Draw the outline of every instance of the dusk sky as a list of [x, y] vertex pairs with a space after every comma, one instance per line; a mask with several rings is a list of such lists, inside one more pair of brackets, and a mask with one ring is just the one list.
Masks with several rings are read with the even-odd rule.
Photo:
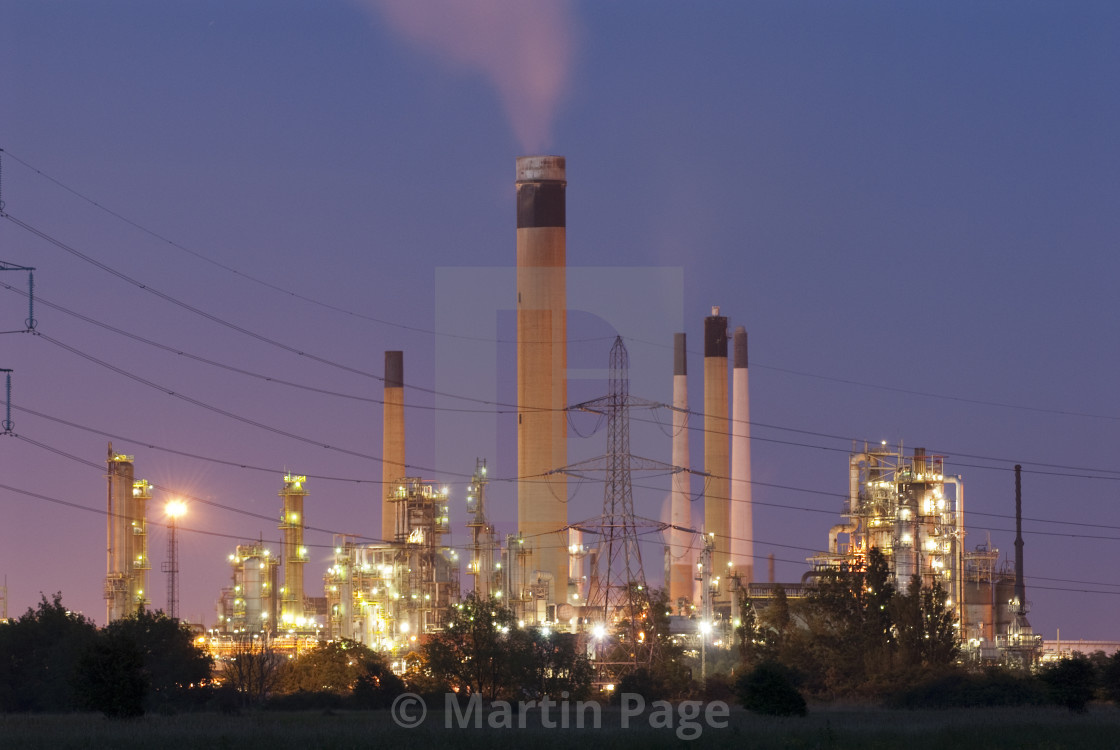
[[[691, 406], [701, 410], [702, 322], [713, 306], [750, 332], [756, 571], [774, 553], [779, 581], [798, 581], [840, 517], [852, 445], [884, 440], [946, 456], [946, 472], [964, 476], [968, 549], [989, 541], [1013, 561], [1014, 464], [1022, 463], [1029, 620], [1046, 638], [1120, 639], [1120, 388], [1120, 252], [1120, 4], [1113, 2], [438, 2], [322, 1], [104, 2], [1, 0], [0, 21], [0, 261], [34, 268], [37, 332], [0, 335], [0, 368], [11, 368], [14, 435], [0, 436], [0, 562], [12, 617], [56, 590], [68, 606], [104, 622], [106, 442], [135, 458], [137, 477], [156, 483], [150, 539], [152, 604], [165, 606], [163, 503], [174, 494], [189, 500], [180, 547], [181, 616], [210, 625], [238, 541], [277, 540], [283, 471], [309, 475], [307, 593], [319, 596], [335, 532], [378, 539], [383, 351], [403, 349], [410, 471], [451, 488], [454, 545], [466, 545], [464, 485], [480, 456], [490, 463], [490, 512], [503, 534], [515, 531], [515, 422], [514, 161], [521, 154], [558, 154], [567, 157], [570, 401], [599, 397], [612, 338], [621, 333], [631, 354], [633, 395], [671, 402], [673, 333], [688, 332]], [[633, 452], [670, 461], [669, 411], [634, 413]], [[0, 331], [19, 331], [27, 317], [26, 272], [0, 273]], [[634, 476], [637, 513], [662, 518], [669, 477]], [[606, 433], [586, 416], [573, 418], [572, 461], [603, 452]], [[602, 487], [571, 484], [570, 521], [601, 512]], [[648, 580], [661, 584], [663, 542], [651, 537], [641, 546]], [[694, 421], [692, 459], [700, 469], [702, 433]]]

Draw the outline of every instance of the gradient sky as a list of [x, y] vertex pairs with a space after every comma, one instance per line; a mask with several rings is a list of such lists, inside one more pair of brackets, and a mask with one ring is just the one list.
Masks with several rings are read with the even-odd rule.
[[[900, 441], [946, 455], [946, 472], [965, 476], [968, 548], [988, 541], [1012, 559], [1014, 463], [1022, 463], [1030, 621], [1048, 638], [1120, 638], [1120, 583], [1113, 577], [1120, 536], [1118, 241], [1120, 234], [1120, 4], [1083, 2], [399, 3], [363, 2], [44, 2], [0, 1], [0, 195], [12, 220], [0, 220], [0, 260], [35, 267], [38, 335], [0, 335], [0, 367], [12, 368], [15, 435], [0, 438], [0, 563], [13, 616], [58, 589], [68, 605], [103, 622], [105, 445], [135, 456], [137, 476], [193, 498], [181, 540], [181, 615], [210, 624], [237, 539], [276, 539], [282, 470], [317, 476], [310, 480], [308, 593], [318, 593], [335, 531], [377, 537], [381, 382], [384, 349], [405, 350], [408, 461], [417, 473], [452, 487], [455, 544], [465, 544], [463, 481], [483, 454], [495, 479], [516, 475], [512, 421], [499, 404], [514, 402], [514, 157], [528, 152], [568, 157], [568, 260], [575, 282], [570, 349], [572, 402], [599, 396], [612, 336], [627, 336], [635, 395], [670, 401], [672, 333], [689, 333], [691, 373], [700, 374], [702, 320], [713, 304], [750, 332], [754, 479], [756, 553], [776, 555], [778, 580], [797, 580], [839, 516], [853, 441]], [[667, 412], [635, 415], [634, 451], [668, 462]], [[635, 477], [638, 513], [661, 516], [667, 477]], [[495, 480], [490, 505], [502, 533], [514, 531], [514, 485]], [[152, 602], [163, 607], [166, 531], [152, 523]], [[0, 331], [21, 328], [27, 299], [0, 287]], [[597, 514], [603, 491], [589, 483], [572, 488], [572, 521]], [[176, 352], [347, 396], [318, 393], [221, 369]], [[573, 442], [572, 460], [603, 452], [604, 433]], [[661, 581], [661, 544], [643, 544], [647, 577]], [[46, 301], [169, 348], [161, 350], [46, 305]], [[59, 243], [145, 286], [146, 290], [59, 248]], [[0, 282], [23, 291], [27, 274], [4, 272]], [[262, 337], [347, 368], [349, 372], [265, 342]], [[701, 407], [700, 378], [693, 379], [691, 403]]]

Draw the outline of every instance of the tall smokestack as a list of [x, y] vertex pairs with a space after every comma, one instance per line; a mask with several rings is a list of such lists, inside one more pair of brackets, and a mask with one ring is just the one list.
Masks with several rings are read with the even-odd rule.
[[381, 519], [381, 538], [392, 542], [395, 538], [395, 505], [388, 499], [406, 473], [405, 460], [405, 432], [403, 394], [403, 351], [385, 351], [382, 466]]
[[748, 339], [746, 329], [741, 326], [735, 329], [733, 336], [733, 345], [731, 475], [731, 560], [743, 584], [753, 582], [753, 521], [748, 378]]
[[1025, 614], [1026, 606], [1023, 549], [1021, 504], [1021, 465], [1016, 464], [1014, 469], [1015, 473], [1015, 493], [1016, 537], [1014, 542], [1016, 553], [1015, 571], [1016, 575], [1015, 590], [1015, 595], [1019, 602], [1019, 616]]
[[518, 521], [519, 530], [532, 548], [529, 561], [530, 581], [549, 583], [548, 601], [563, 604], [567, 598], [568, 583], [567, 538], [563, 531], [567, 524], [567, 485], [565, 476], [547, 473], [567, 465], [566, 420], [566, 293], [565, 270], [566, 227], [566, 162], [562, 156], [529, 156], [516, 159], [517, 255]]
[[670, 534], [670, 606], [674, 607], [681, 598], [692, 598], [694, 583], [693, 561], [695, 556], [691, 551], [697, 546], [691, 543], [691, 534], [681, 529], [691, 528], [692, 522], [690, 498], [690, 474], [686, 470], [690, 468], [688, 418], [686, 333], [675, 333], [674, 338], [673, 415], [672, 464], [679, 469], [672, 477], [671, 504], [671, 520], [674, 527]]
[[[713, 576], [726, 578], [730, 556], [730, 474], [728, 416], [728, 364], [727, 317], [719, 315], [719, 307], [713, 307], [711, 316], [705, 319], [704, 397], [705, 427], [704, 443], [705, 453], [704, 471], [709, 475], [705, 479], [704, 532], [713, 536], [714, 546], [712, 561]], [[722, 595], [726, 595], [729, 587], [721, 586]]]

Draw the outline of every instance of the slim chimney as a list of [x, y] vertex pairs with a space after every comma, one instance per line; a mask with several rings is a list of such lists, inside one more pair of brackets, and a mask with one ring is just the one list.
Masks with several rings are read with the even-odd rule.
[[406, 475], [405, 452], [405, 427], [403, 397], [403, 351], [385, 351], [382, 466], [381, 515], [381, 539], [389, 541], [394, 541], [396, 531], [395, 504], [389, 500], [400, 481]]
[[[713, 307], [711, 316], [705, 318], [704, 401], [705, 422], [704, 427], [704, 470], [709, 476], [705, 478], [704, 531], [714, 542], [712, 561], [712, 574], [723, 580], [727, 575], [730, 552], [730, 471], [728, 417], [728, 361], [727, 318], [720, 315], [719, 307]], [[721, 586], [721, 598], [727, 595], [728, 587]]]
[[1026, 604], [1023, 551], [1024, 545], [1022, 536], [1021, 493], [1021, 465], [1016, 464], [1015, 469], [1016, 538], [1014, 543], [1016, 551], [1015, 574], [1016, 574], [1015, 595], [1019, 602], [1018, 616], [1023, 616], [1026, 611]]
[[692, 599], [694, 584], [694, 560], [692, 534], [682, 530], [692, 528], [692, 519], [690, 498], [689, 449], [686, 333], [675, 333], [674, 339], [672, 463], [678, 470], [672, 477], [671, 502], [671, 520], [674, 528], [670, 533], [670, 607], [675, 609], [677, 602], [682, 598]]
[[753, 583], [753, 521], [751, 469], [749, 395], [748, 386], [748, 339], [746, 329], [741, 326], [735, 329], [733, 336], [733, 385], [731, 467], [731, 544], [733, 568], [740, 576], [741, 584]]
[[566, 317], [565, 249], [566, 245], [566, 163], [563, 156], [527, 156], [516, 159], [517, 248], [517, 288], [518, 490], [518, 529], [532, 547], [529, 562], [530, 583], [549, 583], [547, 599], [552, 603], [565, 603], [568, 596], [567, 521], [567, 485], [565, 476], [548, 473], [567, 464]]

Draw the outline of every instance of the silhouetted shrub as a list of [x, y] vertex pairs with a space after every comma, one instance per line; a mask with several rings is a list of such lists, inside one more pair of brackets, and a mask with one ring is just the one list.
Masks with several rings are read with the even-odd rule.
[[706, 702], [719, 701], [729, 702], [734, 699], [735, 695], [733, 684], [733, 678], [725, 674], [717, 674], [707, 677], [703, 686], [703, 698]]
[[1042, 669], [1038, 677], [1047, 687], [1051, 701], [1067, 708], [1072, 712], [1085, 713], [1087, 704], [1093, 697], [1096, 684], [1096, 673], [1089, 659], [1079, 656], [1071, 659], [1063, 659]]
[[661, 700], [669, 697], [669, 690], [663, 679], [654, 671], [644, 668], [638, 668], [622, 677], [612, 697], [612, 702], [620, 702], [622, 694], [627, 693], [641, 695], [646, 701]]
[[1100, 676], [1101, 686], [1104, 697], [1116, 703], [1120, 703], [1120, 650], [1109, 656], [1102, 667]]
[[793, 677], [789, 671], [780, 665], [772, 662], [764, 662], [738, 678], [735, 683], [735, 692], [741, 705], [748, 710], [760, 714], [785, 716], [792, 715], [804, 716], [807, 712], [806, 702], [794, 685]]
[[102, 712], [106, 716], [113, 719], [135, 718], [143, 715], [145, 699], [149, 689], [150, 681], [144, 669], [144, 655], [139, 644], [127, 633], [101, 631], [78, 663], [75, 680], [75, 690], [82, 705], [89, 709]]
[[924, 680], [904, 691], [897, 693], [887, 704], [893, 707], [914, 709], [929, 708], [982, 707], [1046, 704], [1048, 700], [1045, 688], [1038, 680], [1028, 675], [1019, 675], [996, 667], [979, 674], [960, 671], [954, 671]]

